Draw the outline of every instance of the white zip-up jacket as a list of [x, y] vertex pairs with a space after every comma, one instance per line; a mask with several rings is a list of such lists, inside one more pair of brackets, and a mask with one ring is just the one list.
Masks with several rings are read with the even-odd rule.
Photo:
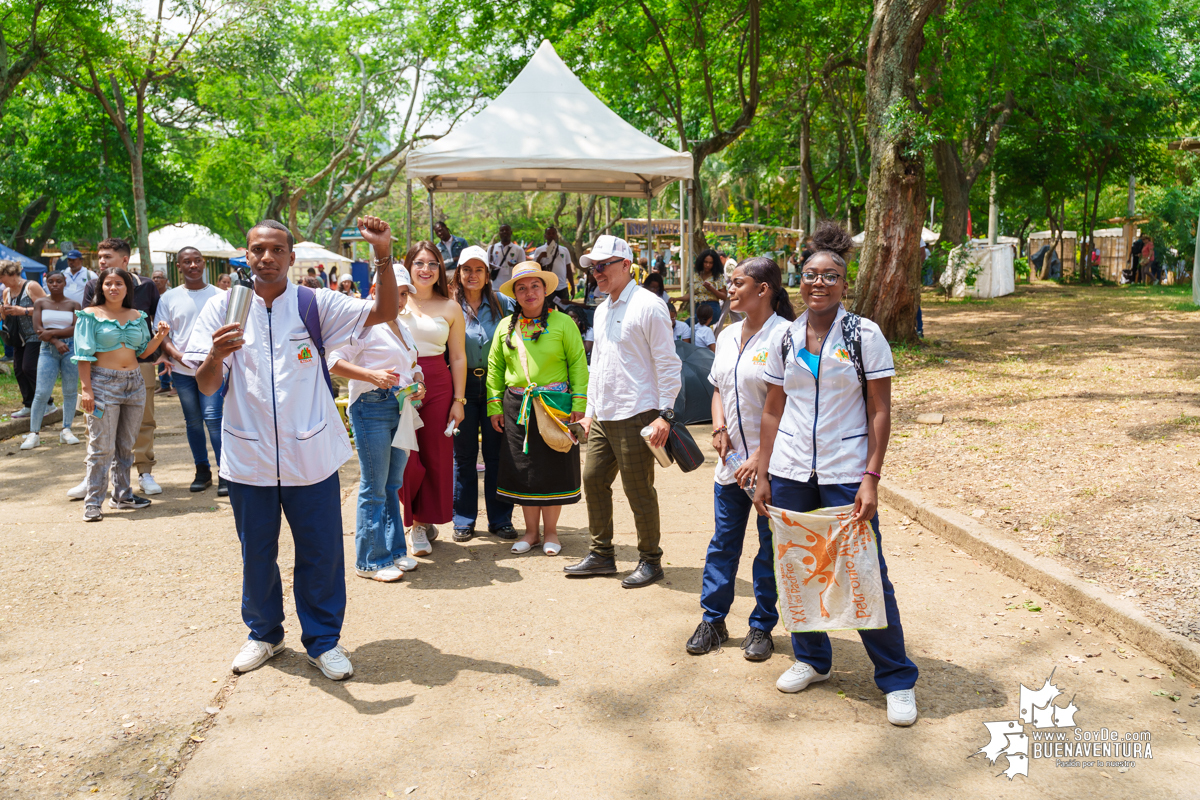
[[[867, 464], [867, 420], [862, 388], [842, 333], [842, 320], [847, 312], [840, 308], [829, 333], [822, 345], [818, 372], [815, 376], [797, 352], [805, 346], [808, 311], [801, 315], [791, 326], [792, 347], [784, 364], [781, 345], [769, 352], [764, 378], [767, 382], [785, 387], [786, 401], [769, 467], [770, 475], [806, 483], [815, 473], [818, 484], [859, 484]], [[895, 376], [890, 346], [877, 325], [863, 317], [861, 324], [863, 366], [867, 381]]]
[[[284, 293], [274, 300], [269, 311], [260, 295], [254, 294], [245, 328], [243, 348], [224, 359], [223, 368], [229, 387], [224, 401], [220, 477], [233, 482], [256, 486], [301, 486], [321, 483], [353, 455], [349, 439], [323, 375], [319, 355], [299, 313], [296, 285], [289, 283]], [[326, 353], [361, 336], [373, 303], [325, 289], [314, 291]], [[213, 332], [224, 324], [229, 292], [212, 297], [199, 316], [184, 352], [185, 360], [198, 369], [211, 350]]]

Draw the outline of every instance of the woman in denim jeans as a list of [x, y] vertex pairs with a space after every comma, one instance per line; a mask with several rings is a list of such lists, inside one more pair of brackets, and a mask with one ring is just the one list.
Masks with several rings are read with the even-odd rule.
[[463, 423], [454, 441], [455, 469], [453, 537], [456, 542], [467, 542], [473, 537], [478, 513], [478, 475], [476, 460], [482, 444], [484, 467], [484, 498], [489, 532], [504, 540], [514, 540], [518, 535], [511, 522], [514, 505], [497, 497], [496, 488], [503, 435], [492, 428], [487, 415], [486, 386], [488, 359], [495, 330], [502, 319], [512, 313], [514, 305], [511, 300], [494, 292], [490, 282], [487, 255], [481, 247], [470, 246], [459, 255], [459, 264], [451, 283], [451, 295], [462, 307], [466, 321], [465, 334], [467, 372]]
[[[360, 479], [356, 525], [356, 575], [383, 582], [401, 581], [405, 571], [416, 570], [418, 562], [408, 554], [398, 496], [408, 458], [408, 451], [391, 446], [402, 417], [397, 393], [415, 383], [416, 388], [411, 394], [412, 401], [418, 404], [425, 392], [415, 344], [406, 328], [395, 320], [371, 327], [358, 339], [331, 352], [328, 362], [330, 374], [349, 379], [350, 401], [349, 413], [360, 463]], [[399, 291], [399, 310], [405, 307], [409, 292], [415, 290], [406, 268], [396, 264], [393, 268]]]
[[161, 320], [152, 339], [148, 328], [146, 312], [133, 309], [134, 282], [131, 274], [118, 266], [102, 269], [97, 279], [98, 293], [93, 306], [76, 314], [73, 361], [78, 364], [81, 382], [80, 407], [88, 415], [88, 449], [84, 521], [102, 520], [101, 504], [107, 488], [111, 464], [113, 485], [110, 507], [140, 509], [152, 504], [150, 500], [133, 494], [130, 481], [134, 444], [141, 426], [146, 394], [145, 384], [137, 360], [156, 350], [169, 332], [170, 326]]
[[64, 295], [66, 279], [62, 272], [53, 272], [45, 279], [50, 295], [35, 301], [33, 322], [35, 331], [41, 341], [35, 394], [31, 412], [30, 429], [21, 446], [21, 450], [29, 450], [39, 446], [41, 425], [55, 384], [61, 374], [63, 399], [63, 423], [59, 438], [61, 444], [76, 445], [80, 442], [71, 429], [77, 403], [78, 385], [78, 368], [72, 360], [75, 312], [80, 310], [80, 305]]

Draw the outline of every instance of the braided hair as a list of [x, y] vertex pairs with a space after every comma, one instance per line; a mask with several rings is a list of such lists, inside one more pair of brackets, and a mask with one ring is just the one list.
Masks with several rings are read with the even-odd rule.
[[[550, 298], [548, 296], [544, 302], [540, 316], [537, 318], [541, 325], [540, 329], [532, 334], [532, 341], [536, 343], [541, 334], [548, 328], [548, 319], [551, 308]], [[513, 331], [518, 328], [522, 314], [521, 306], [517, 303], [510, 318], [510, 326], [505, 339], [506, 345], [511, 349], [515, 348], [512, 342]]]

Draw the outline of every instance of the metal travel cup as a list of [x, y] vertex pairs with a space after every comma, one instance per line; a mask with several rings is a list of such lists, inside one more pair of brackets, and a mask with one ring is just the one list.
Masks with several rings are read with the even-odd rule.
[[237, 323], [244, 334], [245, 326], [250, 310], [254, 292], [253, 283], [240, 267], [236, 272], [237, 279], [232, 281], [231, 287], [228, 291], [229, 296], [225, 318], [225, 325]]
[[670, 467], [673, 462], [671, 457], [663, 447], [656, 447], [651, 444], [651, 440], [654, 430], [652, 426], [647, 426], [640, 430], [640, 434], [655, 457], [660, 465], [664, 467]]

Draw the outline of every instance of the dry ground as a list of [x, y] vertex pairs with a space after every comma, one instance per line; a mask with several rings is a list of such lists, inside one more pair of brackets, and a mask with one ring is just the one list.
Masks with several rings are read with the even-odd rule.
[[[923, 347], [897, 351], [892, 443], [886, 463], [891, 479], [922, 490], [932, 501], [973, 514], [1036, 553], [1056, 556], [1087, 580], [1136, 600], [1148, 614], [1179, 633], [1200, 641], [1200, 539], [1200, 501], [1194, 488], [1200, 453], [1200, 314], [1190, 302], [1190, 287], [1080, 287], [1040, 283], [998, 300], [948, 303], [926, 294], [924, 308], [926, 342]], [[917, 414], [944, 411], [947, 423], [940, 426], [916, 425]]]

